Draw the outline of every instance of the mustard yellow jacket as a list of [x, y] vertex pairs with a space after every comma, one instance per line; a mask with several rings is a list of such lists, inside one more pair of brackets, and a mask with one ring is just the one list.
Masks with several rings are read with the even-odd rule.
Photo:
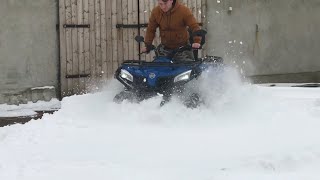
[[[161, 42], [166, 48], [173, 49], [177, 48], [181, 46], [187, 45], [189, 40], [189, 34], [186, 27], [189, 27], [192, 31], [192, 32], [196, 31], [200, 29], [199, 25], [192, 13], [190, 9], [182, 4], [177, 0], [172, 9], [167, 12], [162, 11], [159, 6], [155, 7], [152, 11], [149, 21], [146, 33], [145, 40], [145, 45], [151, 45], [155, 36], [156, 30], [159, 26]], [[201, 39], [200, 37], [194, 37], [194, 42], [200, 43]]]

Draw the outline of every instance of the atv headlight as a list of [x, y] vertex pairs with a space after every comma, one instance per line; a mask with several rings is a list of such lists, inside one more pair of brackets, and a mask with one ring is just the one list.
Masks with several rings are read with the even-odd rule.
[[130, 81], [133, 82], [133, 77], [127, 70], [121, 69], [120, 75], [118, 75], [122, 78]]
[[174, 78], [174, 82], [182, 81], [187, 80], [189, 80], [191, 75], [191, 70], [187, 71], [178, 75]]

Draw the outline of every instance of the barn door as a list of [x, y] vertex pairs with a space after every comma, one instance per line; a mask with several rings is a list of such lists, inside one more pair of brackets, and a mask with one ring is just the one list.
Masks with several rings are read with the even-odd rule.
[[[136, 35], [145, 35], [146, 28], [151, 11], [157, 4], [157, 0], [59, 0], [60, 59], [60, 69], [61, 95], [62, 97], [74, 94], [80, 94], [85, 93], [97, 87], [108, 79], [113, 78], [113, 74], [121, 62], [125, 60], [151, 60], [154, 54], [138, 56], [140, 48], [138, 43], [133, 40]], [[192, 10], [198, 21], [204, 24], [206, 0], [181, 0], [179, 1], [188, 6]], [[155, 40], [155, 44], [159, 43], [158, 35]]]
[[122, 36], [121, 31], [116, 28], [117, 21], [121, 21], [122, 2], [118, 0], [59, 0], [59, 15], [60, 49], [60, 69], [61, 95], [62, 97], [74, 94], [82, 94], [98, 87], [105, 80], [112, 77], [114, 71], [122, 60], [123, 56], [120, 50], [122, 49]]

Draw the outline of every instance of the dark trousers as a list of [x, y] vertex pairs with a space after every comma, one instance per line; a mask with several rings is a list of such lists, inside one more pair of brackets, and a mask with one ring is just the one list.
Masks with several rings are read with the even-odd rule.
[[[179, 52], [174, 55], [173, 58], [174, 61], [193, 61], [195, 60], [193, 52], [193, 50], [184, 50], [186, 51]], [[159, 45], [158, 48], [158, 55], [161, 57], [167, 57], [171, 54], [172, 50], [166, 49], [163, 45]]]

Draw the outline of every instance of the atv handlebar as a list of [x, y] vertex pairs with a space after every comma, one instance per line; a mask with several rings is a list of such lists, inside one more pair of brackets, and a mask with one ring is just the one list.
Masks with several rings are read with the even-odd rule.
[[150, 49], [145, 52], [142, 52], [137, 55], [147, 54], [151, 51], [156, 49], [157, 48], [153, 45], [151, 45]]
[[182, 52], [186, 50], [198, 50], [202, 49], [202, 47], [198, 48], [193, 48], [192, 45], [184, 45], [186, 46], [181, 46], [176, 49], [172, 50], [172, 53], [175, 54], [175, 53]]
[[[195, 36], [200, 36], [201, 38], [202, 39], [200, 44], [201, 44], [200, 48], [192, 48], [192, 46], [190, 45], [183, 46], [179, 47], [176, 49], [172, 50], [171, 54], [170, 52], [170, 57], [173, 57], [176, 53], [181, 52], [187, 50], [197, 50], [202, 49], [202, 46], [205, 42], [205, 36], [207, 32], [204, 30], [199, 30], [192, 33], [190, 33], [190, 38], [193, 38]], [[151, 45], [151, 47], [148, 51], [139, 53], [138, 55], [147, 54], [150, 52], [150, 51], [158, 49], [153, 45]], [[140, 36], [136, 36], [135, 39], [138, 43], [140, 43], [144, 42], [144, 37]], [[158, 56], [158, 54], [156, 51], [156, 56]], [[190, 42], [192, 42], [191, 40]]]
[[[172, 57], [177, 53], [182, 52], [188, 50], [198, 50], [203, 48], [199, 47], [201, 48], [194, 48], [190, 45], [184, 45], [186, 46], [181, 46], [177, 48], [172, 50], [169, 56]], [[153, 44], [152, 47], [150, 50], [150, 51], [144, 52], [139, 53], [138, 55], [147, 54], [151, 51], [152, 51], [157, 49], [156, 48]]]

